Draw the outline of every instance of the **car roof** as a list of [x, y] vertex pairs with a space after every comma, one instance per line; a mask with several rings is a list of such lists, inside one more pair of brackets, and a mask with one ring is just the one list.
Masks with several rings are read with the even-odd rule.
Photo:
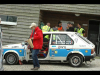
[[77, 33], [77, 32], [65, 31], [60, 31], [58, 32], [43, 32], [43, 34], [47, 34], [56, 33], [61, 33], [61, 34], [65, 33], [70, 34], [68, 33], [73, 34]]

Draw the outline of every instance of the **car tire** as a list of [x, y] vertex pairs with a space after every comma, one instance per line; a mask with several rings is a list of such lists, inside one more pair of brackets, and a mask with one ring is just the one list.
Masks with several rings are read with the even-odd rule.
[[5, 60], [8, 65], [16, 65], [17, 64], [19, 59], [17, 54], [13, 53], [7, 53], [5, 57]]
[[78, 67], [82, 65], [83, 61], [83, 57], [81, 55], [77, 54], [72, 54], [74, 55], [69, 56], [69, 64], [73, 67]]

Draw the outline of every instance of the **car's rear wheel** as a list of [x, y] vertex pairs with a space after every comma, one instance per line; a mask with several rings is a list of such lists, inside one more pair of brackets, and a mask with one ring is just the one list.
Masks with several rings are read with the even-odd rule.
[[77, 54], [74, 54], [70, 56], [69, 59], [69, 64], [74, 67], [78, 67], [82, 65], [83, 61], [83, 57], [81, 55]]
[[18, 55], [14, 53], [7, 53], [5, 57], [5, 59], [6, 63], [10, 65], [14, 65], [17, 64], [19, 59], [18, 60]]

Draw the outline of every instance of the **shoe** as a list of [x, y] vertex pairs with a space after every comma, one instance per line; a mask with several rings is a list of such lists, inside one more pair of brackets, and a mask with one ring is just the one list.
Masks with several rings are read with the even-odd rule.
[[34, 70], [34, 68], [31, 68], [31, 70]]
[[37, 70], [41, 67], [36, 67], [34, 68], [33, 69], [33, 70]]

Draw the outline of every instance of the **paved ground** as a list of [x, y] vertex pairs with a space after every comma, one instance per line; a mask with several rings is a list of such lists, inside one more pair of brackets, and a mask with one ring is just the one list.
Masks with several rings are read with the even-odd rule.
[[[40, 69], [37, 71], [100, 71], [100, 59], [94, 59], [96, 60], [92, 61], [90, 66], [86, 66], [84, 62], [81, 67], [72, 67], [67, 63], [68, 64], [64, 63], [40, 63]], [[32, 63], [20, 65], [7, 65], [4, 60], [3, 68], [4, 66], [4, 71], [32, 71], [30, 70], [33, 66], [33, 64]]]

